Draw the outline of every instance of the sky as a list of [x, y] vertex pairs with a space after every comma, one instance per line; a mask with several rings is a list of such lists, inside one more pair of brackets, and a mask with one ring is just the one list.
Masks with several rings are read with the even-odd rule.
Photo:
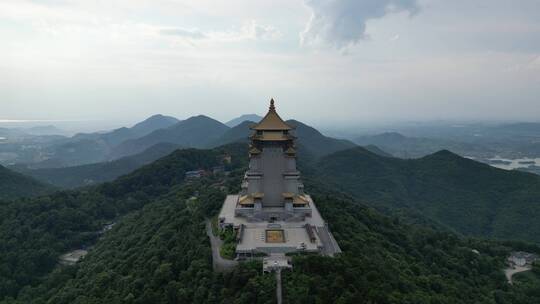
[[540, 121], [540, 0], [239, 0], [0, 0], [0, 120], [31, 120], [136, 121], [158, 112], [183, 119], [201, 113], [224, 121], [244, 113], [265, 114], [271, 96], [283, 117], [321, 124], [377, 123], [382, 121], [491, 120]]

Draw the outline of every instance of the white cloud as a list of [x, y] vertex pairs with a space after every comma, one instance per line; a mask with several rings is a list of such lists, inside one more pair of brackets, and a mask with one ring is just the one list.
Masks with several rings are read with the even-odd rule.
[[163, 35], [177, 36], [178, 37], [197, 40], [200, 39], [204, 39], [208, 37], [204, 33], [197, 29], [172, 28], [164, 28], [159, 30], [159, 33]]
[[306, 0], [305, 4], [311, 9], [312, 13], [309, 21], [305, 29], [301, 34], [301, 41], [303, 45], [312, 44], [328, 44], [337, 48], [344, 48], [368, 37], [366, 30], [366, 22], [371, 19], [376, 19], [381, 18], [388, 14], [402, 11], [406, 11], [413, 15], [420, 9], [415, 0]]
[[281, 38], [281, 34], [275, 27], [268, 25], [262, 25], [253, 20], [250, 21], [244, 23], [238, 30], [220, 31], [211, 31], [203, 32], [197, 29], [171, 28], [165, 28], [159, 29], [159, 33], [163, 35], [172, 36], [192, 41], [197, 40], [205, 40], [211, 42], [231, 42], [247, 40], [273, 40]]
[[529, 63], [528, 67], [531, 69], [538, 70], [540, 70], [540, 55], [538, 56], [533, 60]]

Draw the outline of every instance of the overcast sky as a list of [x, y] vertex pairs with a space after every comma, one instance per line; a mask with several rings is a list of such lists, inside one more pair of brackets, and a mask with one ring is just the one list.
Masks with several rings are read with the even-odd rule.
[[201, 113], [223, 120], [245, 113], [265, 113], [269, 97], [274, 97], [281, 115], [313, 123], [403, 120], [463, 119], [468, 120], [540, 120], [540, 0], [237, 0], [0, 0], [0, 119], [103, 120], [135, 121], [157, 112], [182, 118]]

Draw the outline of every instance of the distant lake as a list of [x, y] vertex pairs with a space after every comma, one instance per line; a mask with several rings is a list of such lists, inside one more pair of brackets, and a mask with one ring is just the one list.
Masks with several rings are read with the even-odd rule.
[[492, 162], [497, 162], [495, 163], [490, 163], [493, 167], [502, 168], [500, 169], [510, 170], [520, 168], [526, 168], [532, 165], [540, 166], [540, 158], [528, 158], [512, 159], [508, 159], [496, 157], [497, 158], [493, 158], [487, 159]]

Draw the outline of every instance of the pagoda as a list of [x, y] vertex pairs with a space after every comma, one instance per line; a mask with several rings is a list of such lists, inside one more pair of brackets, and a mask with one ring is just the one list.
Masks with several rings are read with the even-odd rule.
[[337, 244], [317, 209], [311, 197], [305, 193], [296, 165], [297, 151], [294, 134], [295, 128], [283, 120], [276, 111], [275, 103], [272, 98], [268, 112], [260, 122], [251, 127], [252, 133], [250, 137], [249, 156], [249, 167], [244, 176], [240, 193], [227, 196], [220, 213], [219, 218], [220, 227], [224, 229], [228, 227], [235, 230], [238, 242], [236, 249], [237, 258], [248, 257], [258, 254], [282, 254], [295, 251], [318, 252], [322, 254], [331, 255], [341, 252]]

